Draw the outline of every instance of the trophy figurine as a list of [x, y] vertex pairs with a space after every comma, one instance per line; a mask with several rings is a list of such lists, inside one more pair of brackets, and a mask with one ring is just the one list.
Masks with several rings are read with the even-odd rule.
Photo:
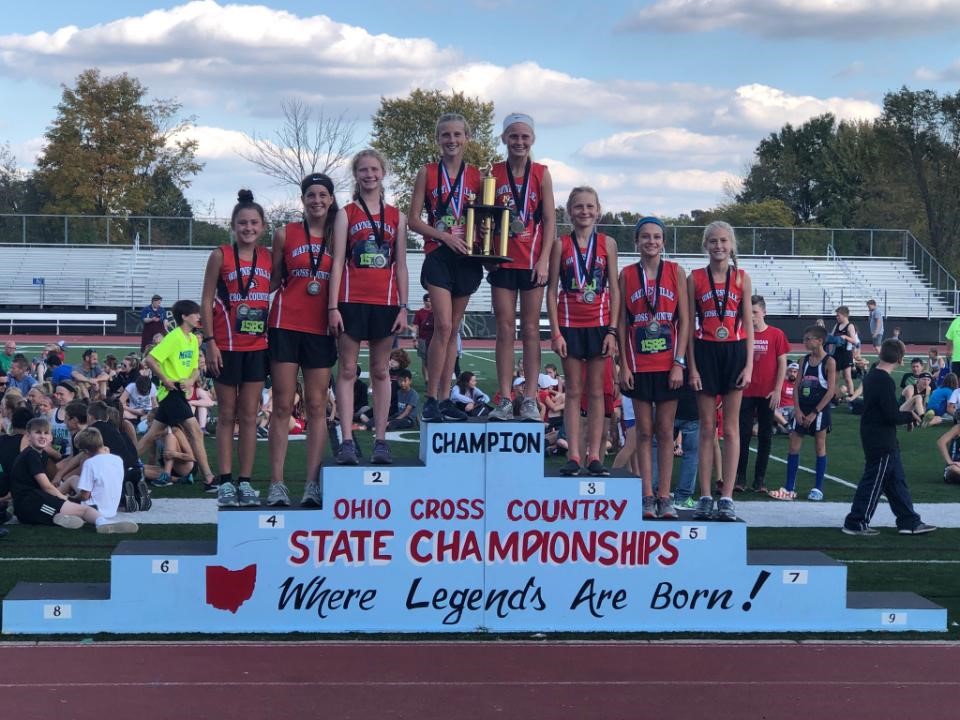
[[[466, 233], [465, 242], [470, 252], [465, 257], [487, 263], [503, 263], [512, 260], [507, 253], [512, 211], [509, 207], [495, 205], [496, 180], [492, 173], [492, 163], [483, 168], [482, 202], [476, 205], [474, 195], [466, 208]], [[478, 253], [475, 235], [478, 222], [480, 236]]]

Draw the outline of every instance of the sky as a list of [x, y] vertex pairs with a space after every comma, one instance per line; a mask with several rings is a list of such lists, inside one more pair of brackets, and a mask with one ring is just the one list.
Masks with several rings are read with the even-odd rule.
[[960, 54], [955, 31], [960, 24], [960, 0], [612, 0], [600, 3], [497, 0], [429, 0], [341, 2], [280, 0], [259, 4], [217, 1], [55, 0], [44, 3], [4, 2], [0, 38], [0, 143], [9, 143], [21, 168], [31, 169], [63, 91], [84, 68], [98, 67], [105, 76], [126, 72], [146, 85], [151, 98], [176, 98], [197, 122], [191, 133], [199, 142], [198, 159], [206, 165], [185, 192], [197, 215], [228, 215], [240, 187], [249, 187], [266, 206], [296, 203], [296, 193], [276, 184], [240, 156], [250, 135], [270, 136], [280, 126], [282, 104], [294, 98], [330, 114], [356, 119], [356, 149], [369, 144], [370, 120], [382, 97], [404, 97], [414, 88], [454, 90], [495, 103], [495, 126], [511, 111], [528, 112], [536, 121], [535, 158], [549, 166], [560, 203], [575, 185], [594, 185], [605, 209], [675, 216], [730, 201], [759, 141], [782, 127], [829, 111], [844, 119], [870, 119], [880, 115], [884, 94], [904, 86], [955, 93], [960, 75]]

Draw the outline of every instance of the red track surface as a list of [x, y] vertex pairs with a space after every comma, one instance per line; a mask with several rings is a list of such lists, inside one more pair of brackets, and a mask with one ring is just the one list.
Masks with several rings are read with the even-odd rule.
[[337, 643], [207, 643], [4, 645], [0, 691], [6, 716], [20, 720], [206, 718], [335, 718], [339, 720], [518, 718], [525, 720], [557, 720], [593, 718], [826, 718], [838, 715], [848, 718], [953, 719], [958, 716], [960, 645], [943, 643], [824, 644], [820, 643], [559, 643], [463, 642]]

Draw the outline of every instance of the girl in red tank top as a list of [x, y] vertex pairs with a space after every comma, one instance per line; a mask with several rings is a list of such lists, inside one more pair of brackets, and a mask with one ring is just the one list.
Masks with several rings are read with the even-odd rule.
[[[258, 245], [265, 229], [265, 214], [249, 190], [241, 190], [232, 214], [231, 227], [236, 243], [215, 249], [210, 255], [205, 272], [201, 306], [201, 322], [207, 333], [204, 346], [207, 369], [214, 379], [219, 410], [216, 437], [220, 480], [217, 498], [222, 505], [254, 504], [259, 502], [250, 484], [256, 451], [256, 418], [266, 373], [266, 325], [271, 277], [271, 260], [269, 250]], [[233, 485], [232, 467], [234, 426], [238, 420], [239, 424], [238, 440], [239, 468], [238, 486]]]
[[313, 173], [302, 180], [301, 185], [304, 218], [302, 223], [290, 223], [274, 232], [272, 253], [272, 289], [277, 289], [270, 318], [270, 343], [273, 408], [269, 430], [271, 484], [266, 504], [276, 506], [290, 504], [288, 491], [283, 483], [289, 424], [299, 375], [302, 370], [306, 421], [306, 465], [305, 490], [301, 505], [312, 507], [321, 505], [319, 476], [326, 439], [326, 409], [331, 368], [337, 358], [334, 340], [328, 333], [328, 287], [332, 261], [331, 250], [334, 222], [338, 209], [332, 179], [321, 173]]
[[408, 227], [424, 237], [426, 255], [420, 282], [429, 293], [434, 316], [434, 334], [428, 348], [426, 393], [422, 410], [423, 421], [466, 420], [466, 415], [449, 401], [450, 382], [457, 356], [456, 340], [470, 295], [475, 291], [483, 271], [471, 261], [462, 260], [461, 256], [469, 252], [465, 240], [466, 205], [480, 198], [481, 182], [479, 171], [465, 163], [464, 156], [470, 136], [469, 124], [462, 115], [447, 112], [437, 120], [436, 137], [441, 153], [440, 162], [429, 164], [420, 170], [415, 181], [408, 217]]
[[[619, 325], [621, 356], [621, 385], [625, 395], [631, 398], [636, 418], [637, 436], [636, 457], [643, 488], [643, 518], [677, 518], [670, 492], [673, 462], [673, 429], [680, 389], [683, 384], [690, 323], [685, 274], [679, 264], [663, 259], [664, 225], [656, 217], [644, 217], [635, 227], [635, 239], [640, 258], [638, 262], [623, 269], [620, 276], [620, 288], [625, 308]], [[659, 476], [657, 494], [654, 498], [652, 480], [652, 438], [655, 431], [657, 439]]]
[[375, 440], [372, 459], [375, 464], [388, 464], [391, 459], [385, 436], [391, 396], [391, 388], [388, 367], [394, 336], [406, 329], [408, 288], [406, 258], [406, 223], [394, 206], [385, 205], [383, 182], [386, 166], [383, 156], [375, 150], [366, 149], [356, 155], [351, 163], [355, 184], [353, 201], [337, 214], [334, 233], [334, 258], [330, 284], [330, 326], [338, 337], [339, 370], [336, 382], [336, 399], [343, 439], [336, 460], [343, 464], [356, 464], [359, 458], [352, 436], [354, 413], [354, 389], [360, 344], [366, 338], [370, 351], [369, 369], [374, 397]]
[[[495, 399], [496, 406], [489, 417], [495, 420], [511, 420], [514, 416], [510, 395], [514, 361], [518, 294], [520, 303], [520, 326], [525, 377], [536, 377], [540, 374], [541, 360], [539, 322], [545, 284], [549, 273], [550, 252], [555, 239], [555, 212], [551, 176], [546, 166], [532, 161], [529, 153], [535, 140], [534, 121], [528, 114], [514, 113], [505, 117], [501, 139], [507, 147], [507, 161], [494, 164], [492, 172], [497, 181], [495, 204], [513, 209], [508, 250], [511, 260], [490, 271], [488, 278], [497, 325], [496, 344], [496, 361], [499, 397]], [[534, 421], [539, 419], [537, 404], [537, 384], [528, 382], [525, 386], [525, 396], [520, 406], [520, 419]]]
[[689, 302], [699, 324], [691, 340], [688, 355], [690, 385], [698, 393], [699, 427], [701, 447], [709, 447], [716, 434], [716, 396], [721, 396], [724, 408], [721, 499], [717, 502], [717, 512], [713, 512], [710, 480], [713, 469], [713, 455], [702, 451], [699, 458], [701, 497], [693, 515], [697, 519], [736, 520], [732, 496], [739, 457], [739, 414], [743, 389], [750, 383], [753, 364], [753, 327], [750, 321], [752, 287], [750, 277], [736, 266], [736, 240], [732, 227], [725, 222], [716, 221], [704, 228], [703, 247], [710, 257], [707, 268], [694, 270], [687, 281]]
[[[547, 297], [547, 309], [551, 325], [552, 349], [561, 357], [566, 381], [566, 398], [564, 422], [569, 444], [568, 461], [559, 471], [566, 476], [580, 474], [580, 426], [579, 415], [581, 396], [585, 391], [588, 399], [587, 424], [587, 472], [593, 475], [609, 475], [600, 458], [604, 425], [603, 384], [605, 363], [617, 350], [617, 319], [620, 309], [619, 284], [608, 279], [617, 276], [617, 247], [613, 239], [596, 232], [595, 226], [601, 211], [597, 192], [591, 187], [576, 187], [571, 191], [566, 207], [573, 229], [569, 236], [565, 236], [552, 248]], [[581, 381], [586, 364], [586, 382]]]

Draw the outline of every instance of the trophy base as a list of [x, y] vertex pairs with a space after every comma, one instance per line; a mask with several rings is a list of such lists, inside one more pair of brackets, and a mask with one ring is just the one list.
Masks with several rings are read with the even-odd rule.
[[483, 263], [500, 264], [510, 262], [514, 259], [508, 256], [475, 254], [468, 254], [460, 256], [463, 259]]

